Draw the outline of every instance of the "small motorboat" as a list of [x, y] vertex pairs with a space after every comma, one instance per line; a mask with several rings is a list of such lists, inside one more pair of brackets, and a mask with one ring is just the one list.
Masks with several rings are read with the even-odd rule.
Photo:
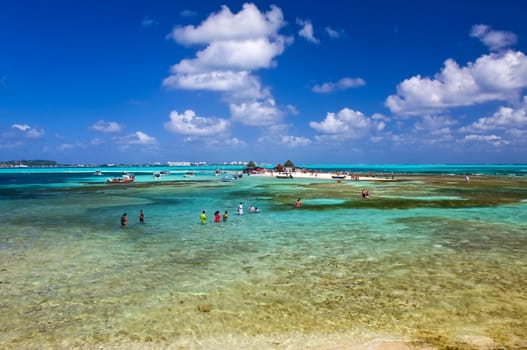
[[287, 173], [283, 172], [285, 173], [278, 173], [276, 176], [276, 178], [287, 179], [285, 178], [290, 178], [292, 179], [293, 177], [291, 173]]
[[346, 177], [347, 176], [343, 174], [340, 174], [336, 175], [332, 175], [332, 178], [338, 180], [344, 180]]
[[129, 183], [134, 181], [135, 180], [135, 176], [132, 174], [125, 174], [121, 177], [118, 177], [108, 178], [106, 182], [109, 183]]
[[231, 182], [236, 181], [240, 178], [238, 176], [234, 175], [226, 175], [224, 176], [223, 176], [221, 180], [224, 182]]

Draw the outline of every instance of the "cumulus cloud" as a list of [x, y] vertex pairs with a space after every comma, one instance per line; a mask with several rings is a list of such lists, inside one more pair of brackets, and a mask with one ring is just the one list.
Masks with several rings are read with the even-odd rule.
[[229, 99], [237, 100], [249, 98], [262, 98], [267, 95], [267, 91], [262, 88], [258, 78], [252, 75], [247, 71], [223, 71], [213, 71], [191, 74], [180, 74], [173, 75], [165, 79], [164, 83], [174, 88], [178, 88], [192, 90], [207, 90], [219, 92], [224, 92], [228, 94]]
[[155, 137], [152, 137], [141, 131], [135, 131], [137, 132], [121, 137], [116, 137], [115, 139], [116, 143], [127, 146], [130, 145], [141, 145], [154, 146], [158, 144], [158, 142]]
[[239, 13], [233, 14], [227, 6], [223, 5], [220, 12], [212, 14], [197, 27], [190, 25], [183, 27], [175, 27], [170, 35], [173, 38], [178, 42], [186, 44], [208, 44], [216, 41], [245, 40], [258, 39], [263, 37], [276, 36], [279, 29], [285, 24], [282, 12], [277, 6], [271, 6], [271, 10], [265, 13], [261, 13], [255, 5], [247, 2]]
[[461, 67], [452, 59], [446, 60], [444, 67], [434, 78], [422, 77], [418, 75], [405, 80], [397, 86], [397, 94], [388, 97], [385, 104], [393, 113], [405, 115], [434, 114], [451, 107], [468, 106], [491, 101], [507, 101], [516, 99], [523, 88], [527, 87], [527, 58], [522, 52], [508, 51], [502, 54], [493, 53], [479, 57], [475, 63], [469, 63], [466, 67]]
[[443, 132], [453, 126], [457, 124], [457, 121], [451, 119], [447, 117], [439, 116], [424, 116], [421, 120], [414, 125], [414, 131], [428, 131], [433, 133], [439, 130]]
[[194, 136], [204, 136], [220, 134], [226, 132], [229, 126], [229, 122], [224, 119], [216, 118], [200, 117], [192, 110], [186, 110], [182, 115], [175, 111], [170, 112], [170, 120], [164, 124], [165, 129], [173, 133]]
[[282, 117], [282, 112], [277, 108], [274, 100], [270, 99], [267, 99], [263, 101], [250, 101], [237, 104], [230, 104], [230, 110], [233, 120], [240, 122], [247, 125], [256, 126], [270, 126], [276, 123]]
[[318, 43], [321, 41], [314, 36], [314, 31], [313, 26], [310, 20], [307, 20], [297, 19], [296, 22], [301, 28], [298, 32], [299, 36], [305, 39], [310, 42], [314, 43]]
[[378, 116], [369, 118], [359, 111], [355, 111], [348, 108], [344, 108], [336, 114], [331, 112], [326, 114], [326, 118], [320, 122], [310, 121], [309, 126], [326, 137], [346, 139], [351, 138], [358, 138], [366, 136], [373, 132], [380, 132], [385, 128], [386, 124], [384, 120]]
[[99, 120], [90, 127], [93, 130], [101, 132], [110, 133], [114, 133], [122, 131], [125, 127], [123, 125], [116, 122], [110, 122], [103, 120]]
[[324, 83], [319, 85], [315, 85], [312, 89], [313, 92], [320, 93], [328, 93], [333, 92], [339, 90], [345, 90], [350, 88], [359, 87], [364, 85], [367, 83], [361, 78], [353, 78], [345, 77], [336, 82], [332, 82]]
[[44, 136], [44, 130], [41, 128], [34, 128], [26, 124], [14, 124], [10, 127], [17, 133], [17, 136], [19, 136], [27, 138], [39, 138], [43, 136]]
[[[261, 12], [254, 4], [246, 3], [238, 13], [234, 13], [226, 6], [222, 6], [219, 12], [210, 14], [206, 19], [197, 26], [191, 25], [175, 27], [168, 37], [183, 45], [199, 45], [204, 48], [196, 52], [196, 57], [183, 59], [171, 67], [171, 73], [163, 82], [164, 87], [177, 89], [214, 91], [222, 93], [226, 101], [231, 104], [231, 110], [236, 112], [234, 119], [244, 121], [249, 125], [263, 125], [251, 122], [257, 117], [253, 115], [249, 118], [239, 116], [246, 110], [255, 104], [266, 105], [265, 101], [272, 98], [269, 90], [263, 87], [258, 77], [254, 74], [255, 70], [272, 68], [275, 64], [274, 60], [277, 56], [282, 54], [291, 39], [279, 34], [279, 30], [285, 25], [282, 11], [274, 5], [266, 12]], [[278, 116], [282, 113], [274, 106], [275, 111], [265, 110], [266, 119], [272, 115]]]
[[505, 31], [500, 31], [492, 30], [488, 25], [479, 24], [472, 27], [470, 35], [482, 41], [490, 50], [494, 51], [514, 45], [517, 41], [517, 36], [513, 33]]
[[282, 135], [280, 138], [282, 144], [284, 144], [291, 148], [293, 148], [310, 145], [312, 142], [311, 140], [305, 137], [292, 136], [288, 135]]
[[237, 90], [246, 88], [246, 81], [252, 85], [254, 79], [249, 77], [250, 71], [263, 68], [268, 68], [272, 66], [274, 57], [281, 54], [285, 47], [286, 39], [277, 32], [285, 23], [280, 9], [273, 5], [267, 13], [261, 13], [254, 4], [244, 4], [242, 10], [234, 15], [227, 6], [223, 6], [220, 12], [212, 14], [197, 27], [190, 25], [183, 27], [176, 27], [169, 36], [179, 43], [187, 45], [196, 44], [205, 45], [204, 49], [196, 53], [196, 57], [192, 59], [184, 59], [171, 68], [171, 76], [164, 81], [164, 85], [169, 88], [202, 89], [221, 91]]
[[246, 142], [235, 137], [231, 138], [219, 139], [213, 139], [209, 140], [208, 145], [211, 146], [222, 146], [220, 147], [228, 146], [233, 147], [246, 146], [247, 144]]
[[482, 117], [470, 125], [460, 129], [461, 132], [466, 132], [479, 133], [490, 132], [500, 130], [506, 130], [506, 131], [526, 129], [527, 127], [527, 97], [524, 97], [523, 104], [518, 108], [514, 108], [502, 106], [490, 117]]
[[484, 142], [488, 143], [494, 146], [500, 146], [504, 145], [509, 144], [509, 142], [504, 140], [499, 136], [495, 135], [466, 135], [464, 139], [465, 141]]

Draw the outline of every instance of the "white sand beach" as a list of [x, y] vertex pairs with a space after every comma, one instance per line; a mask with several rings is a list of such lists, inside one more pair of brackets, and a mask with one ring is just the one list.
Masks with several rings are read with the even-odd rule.
[[251, 174], [251, 176], [268, 176], [272, 177], [281, 176], [287, 177], [290, 174], [292, 179], [315, 179], [324, 180], [347, 181], [391, 181], [396, 178], [391, 174], [371, 175], [348, 173], [323, 172], [317, 171], [303, 171], [299, 170], [287, 172], [280, 172], [269, 170], [255, 174]]

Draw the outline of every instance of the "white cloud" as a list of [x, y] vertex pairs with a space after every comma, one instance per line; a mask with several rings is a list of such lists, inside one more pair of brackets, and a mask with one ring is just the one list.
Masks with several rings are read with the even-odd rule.
[[509, 47], [513, 45], [517, 42], [517, 36], [513, 33], [505, 31], [497, 31], [493, 30], [487, 25], [479, 24], [481, 25], [475, 25], [472, 27], [470, 35], [480, 40], [493, 51], [499, 50], [503, 48]]
[[284, 144], [291, 148], [299, 147], [304, 146], [310, 145], [312, 142], [311, 140], [305, 137], [292, 136], [288, 135], [282, 135], [280, 138], [282, 144]]
[[330, 38], [336, 38], [334, 39], [340, 38], [341, 34], [341, 33], [335, 30], [328, 26], [324, 28], [327, 34]]
[[157, 21], [156, 21], [148, 16], [145, 16], [142, 21], [141, 24], [142, 27], [146, 28], [154, 26], [158, 24]]
[[309, 126], [325, 136], [333, 136], [336, 138], [357, 138], [367, 136], [373, 131], [382, 131], [385, 127], [385, 122], [379, 118], [369, 118], [359, 111], [355, 111], [348, 108], [344, 108], [336, 114], [334, 113], [327, 113], [326, 118], [320, 122], [310, 121]]
[[281, 121], [282, 113], [277, 107], [273, 99], [268, 99], [264, 101], [250, 101], [239, 104], [230, 104], [230, 110], [233, 120], [240, 122], [247, 125], [258, 126], [269, 126]]
[[317, 93], [327, 93], [332, 92], [338, 90], [343, 90], [351, 88], [358, 87], [365, 85], [365, 81], [361, 78], [353, 78], [345, 77], [336, 82], [332, 82], [324, 83], [320, 85], [315, 85], [311, 90]]
[[388, 97], [385, 104], [393, 113], [404, 115], [433, 114], [451, 107], [468, 106], [491, 101], [516, 99], [522, 88], [527, 87], [527, 58], [522, 52], [508, 51], [502, 54], [493, 53], [488, 55], [484, 55], [477, 59], [475, 63], [469, 63], [466, 67], [461, 67], [451, 59], [447, 60], [441, 72], [435, 75], [434, 79], [426, 77], [416, 76], [405, 80], [397, 86], [397, 94]]
[[192, 74], [179, 74], [170, 76], [164, 80], [164, 85], [168, 87], [192, 90], [207, 90], [228, 93], [229, 99], [261, 98], [268, 94], [261, 86], [258, 78], [252, 75], [247, 71], [211, 71]]
[[284, 51], [284, 40], [278, 40], [272, 41], [268, 38], [263, 37], [254, 39], [240, 40], [227, 40], [211, 42], [206, 48], [198, 52], [195, 59], [184, 59], [172, 67], [171, 71], [174, 75], [183, 74], [197, 74], [212, 71], [249, 71], [264, 68], [269, 68], [273, 66], [273, 58]]
[[43, 136], [44, 136], [44, 130], [41, 128], [34, 128], [26, 124], [13, 124], [11, 128], [15, 130], [19, 134], [18, 136], [26, 137], [27, 138], [39, 138]]
[[209, 140], [208, 145], [209, 146], [222, 146], [222, 147], [226, 146], [237, 147], [242, 146], [246, 146], [247, 144], [246, 142], [235, 137], [231, 138], [221, 139], [213, 139]]
[[77, 146], [76, 145], [68, 143], [62, 143], [64, 144], [60, 144], [57, 148], [61, 151], [68, 151], [73, 149]]
[[94, 130], [101, 132], [112, 133], [123, 131], [124, 127], [123, 125], [116, 122], [110, 122], [103, 120], [99, 120], [90, 127], [93, 131]]
[[299, 35], [308, 41], [314, 43], [318, 43], [321, 41], [314, 36], [314, 31], [313, 26], [310, 20], [306, 20], [298, 19], [297, 18], [296, 23], [302, 27], [298, 32]]
[[500, 146], [505, 145], [510, 143], [508, 141], [504, 141], [500, 136], [494, 135], [475, 135], [471, 134], [473, 135], [466, 135], [464, 139], [466, 141], [484, 142], [489, 143], [495, 146]]
[[218, 41], [241, 40], [250, 40], [265, 37], [272, 37], [276, 36], [279, 29], [285, 24], [282, 12], [277, 6], [271, 6], [271, 10], [262, 14], [254, 4], [246, 3], [238, 14], [233, 14], [227, 6], [223, 5], [220, 12], [212, 14], [197, 27], [190, 25], [183, 27], [175, 27], [169, 36], [180, 43], [187, 44], [207, 44]]
[[492, 116], [479, 118], [477, 121], [466, 127], [460, 129], [461, 132], [473, 132], [473, 133], [494, 131], [499, 130], [505, 130], [510, 131], [510, 130], [527, 128], [527, 97], [524, 97], [523, 105], [516, 109], [509, 107], [500, 107]]
[[14, 129], [20, 130], [20, 131], [24, 132], [31, 129], [31, 127], [29, 125], [25, 124], [13, 124], [12, 127]]
[[116, 143], [123, 145], [144, 145], [153, 146], [158, 144], [158, 143], [155, 137], [152, 137], [143, 132], [139, 131], [135, 131], [137, 132], [121, 137], [116, 137], [115, 139]]
[[288, 104], [286, 107], [287, 110], [289, 114], [293, 115], [297, 115], [300, 114], [300, 113], [296, 107], [297, 106], [291, 105], [293, 104]]
[[234, 14], [227, 6], [222, 6], [219, 12], [210, 14], [199, 26], [189, 25], [182, 27], [175, 27], [169, 36], [180, 44], [205, 46], [202, 50], [197, 51], [194, 58], [182, 60], [171, 68], [171, 75], [163, 80], [163, 87], [192, 90], [207, 90], [223, 93], [225, 100], [231, 104], [231, 111], [235, 112], [234, 119], [245, 121], [250, 125], [262, 125], [262, 123], [253, 123], [255, 115], [247, 117], [245, 111], [254, 112], [256, 103], [260, 114], [266, 120], [275, 118], [279, 113], [277, 107], [270, 108], [266, 103], [266, 99], [272, 99], [270, 91], [262, 86], [258, 77], [254, 75], [254, 70], [271, 68], [275, 65], [274, 58], [283, 53], [286, 46], [291, 40], [278, 33], [285, 24], [282, 12], [277, 6], [271, 6], [269, 11], [262, 12], [253, 4], [246, 3], [239, 12]]
[[183, 114], [179, 114], [175, 111], [170, 112], [170, 120], [164, 124], [165, 129], [174, 133], [193, 136], [204, 136], [220, 134], [226, 132], [229, 126], [229, 122], [225, 119], [201, 117], [197, 116], [193, 110], [186, 110]]
[[435, 132], [438, 130], [444, 131], [457, 123], [456, 121], [446, 117], [438, 116], [424, 116], [421, 120], [414, 125], [414, 131], [424, 131]]

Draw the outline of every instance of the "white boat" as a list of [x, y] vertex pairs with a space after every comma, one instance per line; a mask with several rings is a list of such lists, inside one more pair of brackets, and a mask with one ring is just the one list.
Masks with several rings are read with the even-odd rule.
[[276, 176], [276, 178], [281, 178], [283, 179], [290, 178], [292, 179], [293, 177], [291, 173], [287, 173], [283, 172], [285, 173], [278, 173]]
[[129, 183], [134, 181], [135, 180], [135, 176], [132, 174], [125, 174], [121, 177], [108, 178], [106, 182], [109, 183]]
[[222, 177], [222, 181], [225, 182], [231, 182], [236, 181], [240, 178], [238, 176], [234, 175], [226, 175]]

